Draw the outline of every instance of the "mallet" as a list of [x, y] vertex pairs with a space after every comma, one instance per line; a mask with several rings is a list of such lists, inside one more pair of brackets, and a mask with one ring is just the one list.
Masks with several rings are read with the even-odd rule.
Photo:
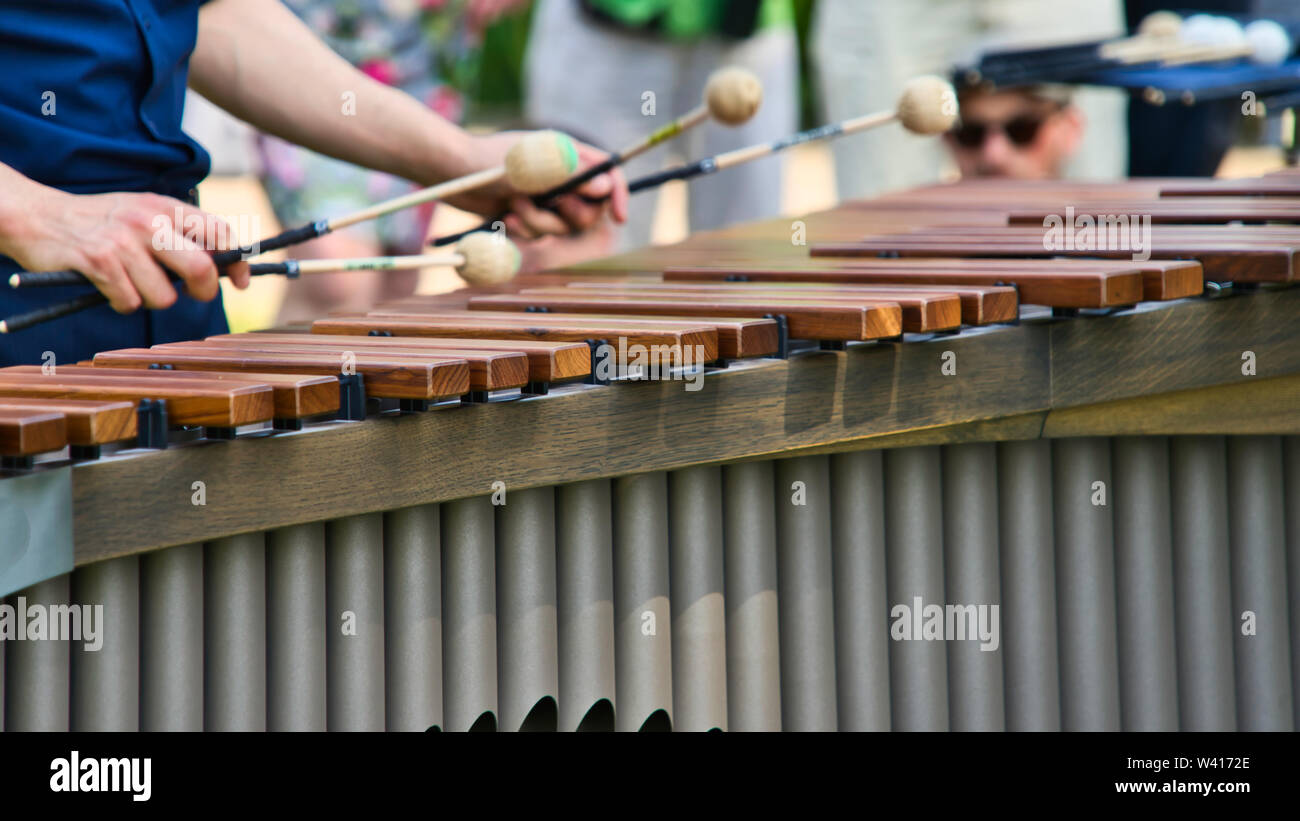
[[251, 263], [250, 267], [252, 275], [268, 275], [279, 274], [294, 278], [304, 274], [377, 270], [407, 270], [438, 266], [452, 266], [465, 282], [471, 285], [494, 285], [510, 280], [517, 273], [520, 263], [520, 254], [513, 242], [496, 232], [475, 232], [465, 236], [451, 252], [445, 251], [421, 255], [328, 259], [295, 260], [273, 263]]
[[922, 135], [940, 134], [951, 128], [957, 117], [957, 99], [953, 86], [938, 76], [928, 75], [915, 78], [906, 84], [894, 110], [864, 115], [801, 132], [772, 142], [753, 145], [703, 159], [687, 165], [645, 176], [629, 184], [629, 191], [635, 192], [656, 187], [671, 180], [688, 179], [712, 173], [774, 154], [794, 146], [814, 141], [831, 139], [856, 133], [897, 121], [910, 131]]
[[286, 231], [253, 245], [214, 254], [217, 265], [229, 264], [245, 257], [298, 244], [349, 226], [377, 218], [403, 209], [454, 196], [493, 184], [505, 178], [514, 188], [525, 193], [533, 194], [547, 190], [570, 176], [577, 169], [578, 155], [572, 140], [564, 134], [550, 130], [532, 132], [522, 137], [507, 153], [504, 164], [432, 186], [376, 204], [337, 218], [322, 220]]
[[[472, 285], [490, 285], [508, 281], [518, 272], [521, 256], [515, 245], [500, 233], [476, 232], [465, 236], [453, 250], [424, 255], [331, 259], [290, 260], [271, 263], [249, 263], [252, 276], [283, 275], [294, 278], [304, 274], [369, 270], [405, 270], [436, 266], [452, 266], [465, 281]], [[96, 291], [56, 305], [46, 306], [0, 321], [0, 334], [14, 332], [104, 303], [106, 298]], [[22, 283], [22, 276], [31, 276], [31, 272], [11, 275], [11, 287], [22, 287], [88, 284], [88, 279], [76, 272], [41, 272], [51, 275], [32, 283]]]
[[[702, 103], [691, 111], [588, 169], [556, 186], [532, 197], [533, 203], [543, 208], [560, 196], [571, 192], [592, 179], [681, 134], [711, 118], [727, 126], [737, 126], [749, 120], [760, 107], [762, 99], [762, 84], [752, 72], [738, 67], [727, 67], [713, 73], [706, 84]], [[431, 244], [438, 246], [454, 243], [469, 232], [461, 232], [434, 239]], [[471, 230], [478, 231], [485, 230], [498, 220], [504, 219], [507, 214], [503, 213]]]

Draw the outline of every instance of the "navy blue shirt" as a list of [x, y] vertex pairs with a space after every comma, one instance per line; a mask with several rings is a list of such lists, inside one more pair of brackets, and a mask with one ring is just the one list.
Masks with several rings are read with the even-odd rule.
[[[195, 187], [209, 170], [209, 155], [181, 130], [189, 58], [195, 46], [199, 0], [0, 0], [0, 161], [40, 183], [74, 193], [152, 192], [193, 201]], [[181, 293], [176, 305], [165, 311], [140, 311], [124, 317], [103, 306], [0, 338], [0, 365], [41, 363], [43, 351], [54, 351], [57, 362], [66, 364], [112, 348], [137, 347], [225, 332], [226, 322], [220, 298], [203, 304]], [[8, 316], [85, 293], [88, 287], [15, 291], [0, 284], [0, 316]], [[19, 266], [0, 255], [0, 283]]]

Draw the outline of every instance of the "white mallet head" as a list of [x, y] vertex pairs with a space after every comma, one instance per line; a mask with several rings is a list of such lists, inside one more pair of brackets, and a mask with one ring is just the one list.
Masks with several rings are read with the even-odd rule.
[[1222, 29], [1217, 16], [1202, 13], [1189, 16], [1183, 23], [1180, 32], [1181, 39], [1187, 43], [1199, 45], [1222, 45], [1219, 41]]
[[456, 269], [461, 278], [471, 285], [496, 285], [512, 279], [519, 270], [521, 260], [520, 253], [514, 243], [498, 232], [481, 231], [468, 234], [457, 243], [455, 251], [465, 259]]
[[1252, 48], [1251, 61], [1264, 65], [1280, 65], [1291, 55], [1293, 48], [1291, 37], [1284, 27], [1272, 20], [1260, 19], [1249, 23], [1245, 28], [1245, 35]]
[[1139, 34], [1151, 37], [1167, 38], [1179, 35], [1183, 22], [1181, 16], [1171, 11], [1156, 11], [1146, 16], [1140, 23], [1137, 30]]
[[905, 128], [914, 133], [928, 135], [943, 133], [951, 128], [958, 116], [957, 96], [953, 86], [941, 77], [930, 75], [924, 75], [912, 79], [905, 85], [896, 107], [898, 118]]
[[538, 194], [551, 189], [563, 183], [576, 172], [578, 164], [578, 152], [571, 138], [556, 131], [545, 130], [530, 133], [522, 137], [507, 153], [505, 160], [506, 178], [513, 187], [526, 194]]
[[761, 105], [763, 93], [761, 81], [754, 73], [740, 67], [727, 67], [714, 72], [708, 80], [704, 94], [704, 100], [712, 118], [725, 125], [734, 126], [742, 124], [750, 119]]
[[1216, 44], [1223, 46], [1241, 46], [1248, 42], [1243, 28], [1239, 22], [1232, 18], [1220, 15], [1216, 20]]

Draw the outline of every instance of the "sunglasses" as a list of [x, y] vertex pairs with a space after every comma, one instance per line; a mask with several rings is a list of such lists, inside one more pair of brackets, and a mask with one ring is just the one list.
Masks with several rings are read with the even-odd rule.
[[1001, 131], [1011, 143], [1018, 147], [1025, 147], [1034, 141], [1045, 118], [1028, 115], [1022, 115], [1002, 123], [989, 123], [974, 121], [964, 121], [951, 132], [954, 139], [961, 146], [967, 148], [978, 148], [982, 146], [993, 131]]

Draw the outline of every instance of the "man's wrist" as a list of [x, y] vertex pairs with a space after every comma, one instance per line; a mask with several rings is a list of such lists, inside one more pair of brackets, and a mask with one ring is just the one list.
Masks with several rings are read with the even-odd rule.
[[483, 158], [478, 139], [462, 129], [449, 124], [447, 128], [432, 132], [416, 157], [411, 158], [413, 165], [413, 175], [409, 177], [424, 185], [433, 185], [483, 170], [491, 163]]
[[13, 256], [22, 242], [31, 232], [32, 219], [35, 211], [39, 210], [39, 201], [45, 197], [45, 187], [8, 168], [1, 168], [0, 173], [0, 182], [5, 193], [0, 198], [0, 255]]

